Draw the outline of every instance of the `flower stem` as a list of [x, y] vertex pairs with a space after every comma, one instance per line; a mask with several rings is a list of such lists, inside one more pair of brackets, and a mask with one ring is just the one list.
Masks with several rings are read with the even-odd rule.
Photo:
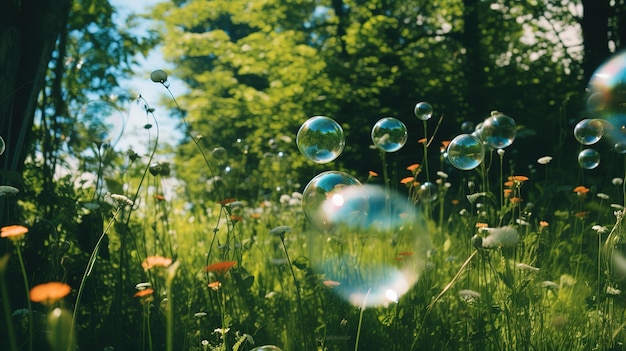
[[19, 241], [16, 245], [16, 249], [23, 279], [26, 296], [27, 305], [29, 313], [28, 316], [28, 331], [29, 335], [28, 342], [28, 349], [32, 351], [33, 337], [33, 323], [32, 306], [29, 294], [30, 290], [26, 273], [24, 262], [21, 251], [20, 245]]
[[[2, 301], [2, 305], [4, 310], [5, 321], [6, 323], [10, 349], [12, 351], [16, 351], [18, 350], [15, 338], [11, 316], [10, 311], [9, 296], [5, 282], [5, 266], [8, 261], [9, 255], [8, 254], [0, 258], [0, 296]], [[29, 314], [29, 321], [31, 317]]]

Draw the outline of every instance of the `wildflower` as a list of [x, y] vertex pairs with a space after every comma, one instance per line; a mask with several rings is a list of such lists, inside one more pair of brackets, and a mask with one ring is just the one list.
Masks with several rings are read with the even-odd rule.
[[154, 292], [155, 291], [151, 288], [147, 288], [139, 291], [134, 294], [134, 297], [138, 297], [140, 298], [149, 296], [153, 294]]
[[621, 186], [623, 183], [623, 179], [621, 178], [613, 178], [612, 180], [612, 184], [616, 186]]
[[400, 183], [403, 184], [408, 184], [413, 182], [415, 178], [412, 176], [408, 177], [406, 177], [400, 180]]
[[126, 196], [118, 194], [110, 194], [110, 197], [120, 206], [131, 206], [133, 205], [133, 201], [127, 198]]
[[467, 289], [463, 289], [458, 292], [460, 297], [464, 300], [468, 302], [471, 302], [481, 297], [480, 293], [477, 292], [472, 290]]
[[0, 228], [0, 237], [7, 238], [15, 242], [21, 240], [25, 235], [28, 231], [28, 228], [25, 227], [20, 225], [9, 225], [11, 226], [7, 226]]
[[154, 267], [161, 267], [165, 268], [171, 265], [172, 263], [172, 259], [161, 256], [149, 256], [142, 262], [142, 266], [144, 269], [146, 271]]
[[543, 220], [539, 222], [540, 227], [548, 227], [549, 225], [550, 224], [546, 221], [543, 221]]
[[217, 203], [223, 206], [230, 204], [236, 201], [238, 201], [234, 198], [227, 198], [219, 201]]
[[437, 171], [437, 176], [440, 176], [438, 177], [446, 179], [448, 178], [448, 174], [442, 171]]
[[579, 211], [581, 212], [577, 212], [573, 215], [578, 218], [583, 219], [587, 216], [588, 212], [584, 211]]
[[608, 194], [603, 193], [599, 193], [598, 192], [597, 197], [603, 200], [608, 200], [610, 198]]
[[512, 181], [510, 180], [505, 182], [502, 184], [506, 187], [510, 188], [514, 186], [516, 184]]
[[519, 263], [515, 266], [519, 269], [522, 270], [531, 271], [535, 272], [540, 270], [539, 268], [523, 263]]
[[166, 200], [164, 196], [163, 195], [155, 194], [153, 195], [156, 200], [160, 201], [164, 201]]
[[584, 186], [578, 186], [574, 188], [573, 191], [575, 193], [579, 196], [583, 196], [589, 192], [590, 190], [590, 189]]
[[215, 291], [217, 291], [219, 290], [221, 286], [221, 282], [219, 281], [215, 281], [208, 284], [208, 287]]
[[604, 226], [597, 225], [593, 225], [591, 229], [595, 231], [598, 234], [603, 234], [607, 232], [608, 230], [608, 228]]
[[289, 202], [291, 199], [291, 197], [290, 196], [286, 194], [282, 194], [279, 199], [279, 201], [281, 204], [285, 204]]
[[513, 175], [515, 176], [510, 176], [509, 175], [508, 180], [513, 181], [518, 183], [522, 183], [529, 180], [530, 179], [526, 176], [518, 175]]
[[204, 268], [205, 273], [206, 272], [212, 272], [219, 275], [223, 275], [227, 273], [232, 267], [236, 265], [237, 261], [223, 261], [225, 262], [220, 262], [209, 265]]
[[477, 222], [475, 225], [475, 227], [480, 229], [483, 228], [487, 228], [489, 224], [481, 222]]
[[147, 282], [144, 282], [136, 284], [135, 288], [138, 290], [143, 290], [151, 287], [151, 283]]
[[232, 222], [240, 222], [244, 219], [243, 218], [242, 216], [232, 215], [231, 214], [230, 218]]
[[0, 196], [10, 196], [19, 193], [19, 190], [16, 188], [11, 186], [3, 185], [1, 186], [0, 187]]
[[198, 312], [193, 315], [197, 318], [201, 318], [207, 316], [207, 313], [205, 312]]
[[550, 160], [554, 159], [550, 156], [542, 156], [544, 157], [540, 157], [537, 161], [537, 163], [542, 165], [546, 165], [552, 161]]
[[523, 200], [519, 197], [511, 197], [509, 200], [511, 203], [512, 204], [516, 205], [521, 203], [522, 201]]
[[418, 143], [422, 144], [426, 144], [427, 142], [427, 138], [422, 138], [418, 140]]
[[461, 202], [457, 199], [452, 199], [451, 202], [451, 204], [456, 206], [457, 205]]
[[505, 151], [504, 149], [497, 149], [497, 151], [496, 151], [498, 155], [502, 157], [503, 155], [504, 157]]
[[286, 233], [291, 233], [292, 231], [291, 227], [285, 225], [281, 225], [271, 229], [269, 233], [274, 236], [278, 236], [281, 240], [284, 240], [284, 237]]
[[419, 169], [420, 165], [418, 164], [413, 164], [406, 167], [406, 168], [408, 171], [415, 172]]
[[524, 226], [528, 226], [529, 224], [528, 222], [520, 218], [517, 218], [516, 221], [517, 224]]
[[340, 282], [331, 280], [324, 280], [322, 284], [329, 288], [332, 288], [340, 285]]
[[441, 146], [442, 151], [446, 149], [447, 149], [447, 148], [451, 141], [447, 140], [441, 142], [442, 148]]
[[513, 190], [511, 189], [503, 189], [503, 195], [505, 198], [509, 198], [511, 195]]
[[618, 289], [610, 286], [607, 286], [606, 290], [606, 294], [615, 296], [621, 294], [621, 290]]
[[369, 175], [369, 177], [377, 177], [378, 175], [379, 174], [375, 172], [370, 170], [368, 173]]
[[31, 301], [46, 304], [51, 304], [59, 300], [68, 295], [71, 291], [71, 287], [65, 283], [57, 282], [47, 282], [49, 283], [40, 284], [33, 287], [30, 291], [29, 296]]
[[488, 230], [489, 234], [483, 241], [483, 247], [489, 248], [496, 247], [510, 247], [516, 245], [519, 239], [518, 231], [514, 227], [508, 226], [497, 228], [491, 228]]

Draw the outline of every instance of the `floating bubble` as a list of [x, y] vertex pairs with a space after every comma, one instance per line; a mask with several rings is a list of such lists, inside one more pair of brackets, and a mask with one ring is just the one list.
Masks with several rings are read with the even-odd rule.
[[614, 144], [614, 150], [618, 153], [622, 154], [626, 154], [626, 141], [624, 142], [618, 142]]
[[584, 119], [577, 123], [574, 129], [574, 135], [578, 142], [584, 145], [589, 145], [593, 144], [597, 142], [602, 138], [604, 131], [603, 122], [599, 119]]
[[581, 168], [586, 169], [593, 169], [597, 167], [600, 163], [600, 154], [596, 150], [592, 149], [584, 149], [579, 153], [578, 158], [578, 162]]
[[587, 108], [593, 117], [600, 118], [610, 124], [610, 129], [604, 124], [604, 135], [612, 143], [626, 144], [626, 133], [624, 133], [624, 126], [626, 126], [626, 94], [624, 94], [624, 86], [626, 86], [626, 51], [622, 51], [612, 56], [595, 71], [590, 80], [587, 87], [588, 94], [587, 99]]
[[346, 187], [334, 193], [342, 198], [344, 206], [349, 206], [353, 208], [362, 207], [364, 200], [367, 208], [358, 221], [339, 221], [333, 231], [327, 235], [310, 235], [310, 247], [311, 268], [330, 282], [332, 286], [331, 291], [354, 306], [380, 306], [395, 302], [418, 281], [426, 265], [426, 253], [429, 248], [429, 237], [425, 221], [415, 206], [404, 196], [394, 192], [386, 192], [384, 188], [371, 185]]
[[6, 148], [6, 145], [4, 140], [0, 135], [0, 154], [1, 156], [4, 152]]
[[346, 188], [355, 187], [360, 189], [362, 185], [356, 178], [344, 172], [336, 171], [328, 171], [319, 174], [312, 179], [306, 186], [303, 192], [302, 199], [302, 205], [305, 216], [309, 223], [317, 230], [323, 232], [329, 232], [339, 223], [348, 223], [361, 220], [366, 208], [365, 198], [361, 204], [354, 200], [350, 203], [346, 203], [342, 196], [339, 192]]
[[436, 185], [434, 183], [430, 182], [426, 181], [428, 182], [425, 182], [419, 187], [418, 192], [418, 200], [422, 203], [430, 203], [434, 201], [438, 198], [438, 194]]
[[322, 164], [330, 162], [334, 160], [340, 155], [344, 148], [345, 144], [345, 139], [343, 130], [339, 124], [331, 118], [323, 116], [314, 116], [302, 124], [297, 134], [296, 143], [301, 153], [310, 160], [316, 163]]
[[461, 129], [463, 133], [471, 134], [475, 129], [474, 123], [469, 121], [466, 121], [461, 124]]
[[255, 348], [249, 351], [282, 351], [279, 347], [272, 345], [263, 345], [265, 346], [260, 346]]
[[371, 133], [371, 137], [374, 144], [380, 150], [387, 152], [394, 152], [403, 147], [407, 140], [408, 136], [407, 129], [404, 123], [399, 120], [392, 117], [387, 117], [379, 120], [373, 127]]
[[483, 123], [479, 130], [480, 138], [491, 147], [495, 149], [501, 149], [511, 145], [515, 138], [516, 134], [516, 122], [511, 118], [498, 112], [492, 112], [492, 116], [488, 117]]
[[483, 161], [485, 154], [485, 149], [482, 141], [474, 135], [466, 134], [461, 134], [453, 139], [448, 146], [447, 151], [448, 161], [455, 167], [462, 170], [470, 170], [475, 168]]
[[429, 103], [425, 102], [421, 102], [417, 103], [414, 109], [414, 113], [417, 118], [421, 120], [429, 120], [432, 116], [433, 112], [433, 108]]

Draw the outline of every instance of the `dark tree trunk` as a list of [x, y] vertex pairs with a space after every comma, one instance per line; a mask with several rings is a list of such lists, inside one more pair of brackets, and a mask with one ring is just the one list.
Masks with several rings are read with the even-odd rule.
[[611, 12], [611, 8], [608, 0], [582, 0], [583, 8], [583, 17], [581, 20], [581, 26], [583, 38], [584, 52], [583, 64], [584, 80], [585, 85], [597, 67], [610, 56], [610, 52], [608, 44], [609, 38], [609, 19]]
[[[63, 29], [63, 19], [69, 11], [71, 0], [8, 0], [0, 2], [0, 133], [6, 144], [6, 151], [0, 158], [0, 185], [12, 185], [22, 189], [21, 174], [27, 150], [39, 93], [43, 88], [49, 62], [59, 34]], [[4, 217], [0, 219], [0, 225], [5, 224], [12, 219]], [[0, 216], [6, 216], [6, 211], [2, 209]]]

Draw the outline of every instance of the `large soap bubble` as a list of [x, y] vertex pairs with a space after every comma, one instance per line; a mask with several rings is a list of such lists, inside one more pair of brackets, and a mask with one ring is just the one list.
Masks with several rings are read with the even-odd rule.
[[492, 116], [488, 117], [482, 124], [479, 131], [479, 134], [481, 138], [486, 144], [495, 149], [505, 148], [513, 143], [516, 135], [516, 123], [512, 118], [498, 112], [492, 112]]
[[455, 167], [462, 170], [470, 170], [475, 168], [483, 161], [485, 154], [485, 149], [482, 141], [474, 135], [466, 134], [461, 134], [454, 138], [448, 145], [447, 152], [448, 161]]
[[[345, 187], [334, 193], [341, 198], [343, 205], [352, 208], [361, 208], [365, 200], [367, 210], [358, 221], [338, 221], [333, 231], [326, 235], [310, 234], [310, 253], [312, 268], [333, 286], [331, 291], [355, 306], [379, 306], [398, 301], [419, 279], [426, 265], [426, 254], [429, 247], [429, 239], [426, 223], [420, 213], [406, 197], [396, 193], [386, 191], [380, 187], [369, 185]], [[333, 202], [332, 197], [325, 201]]]
[[310, 160], [316, 163], [322, 164], [330, 162], [336, 159], [341, 153], [345, 146], [345, 139], [343, 130], [339, 124], [331, 118], [323, 116], [314, 116], [302, 124], [297, 134], [296, 143], [301, 153]]
[[355, 187], [359, 189], [362, 187], [361, 183], [353, 176], [344, 172], [336, 171], [327, 171], [317, 175], [308, 183], [303, 192], [302, 205], [305, 216], [308, 221], [313, 227], [322, 232], [329, 232], [339, 223], [350, 223], [359, 221], [366, 210], [366, 201], [359, 202], [353, 200], [351, 203], [346, 203], [340, 192], [346, 188]]
[[379, 120], [372, 129], [371, 136], [374, 145], [379, 149], [386, 152], [394, 152], [403, 147], [407, 140], [408, 136], [407, 129], [404, 123], [399, 120], [392, 117], [387, 117]]
[[599, 141], [602, 137], [604, 132], [604, 128], [603, 123], [600, 119], [584, 119], [577, 123], [574, 129], [574, 135], [578, 142], [584, 145], [590, 145], [595, 143]]
[[0, 154], [1, 156], [4, 152], [6, 147], [4, 139], [0, 136]]
[[599, 166], [600, 162], [600, 154], [596, 150], [592, 149], [584, 149], [579, 153], [578, 158], [578, 162], [581, 168], [586, 169], [593, 169]]
[[596, 70], [592, 76], [588, 84], [587, 108], [593, 117], [600, 118], [608, 122], [609, 126], [604, 125], [604, 135], [612, 144], [621, 146], [626, 144], [626, 95], [623, 90], [626, 85], [626, 51], [623, 51], [613, 56]]

